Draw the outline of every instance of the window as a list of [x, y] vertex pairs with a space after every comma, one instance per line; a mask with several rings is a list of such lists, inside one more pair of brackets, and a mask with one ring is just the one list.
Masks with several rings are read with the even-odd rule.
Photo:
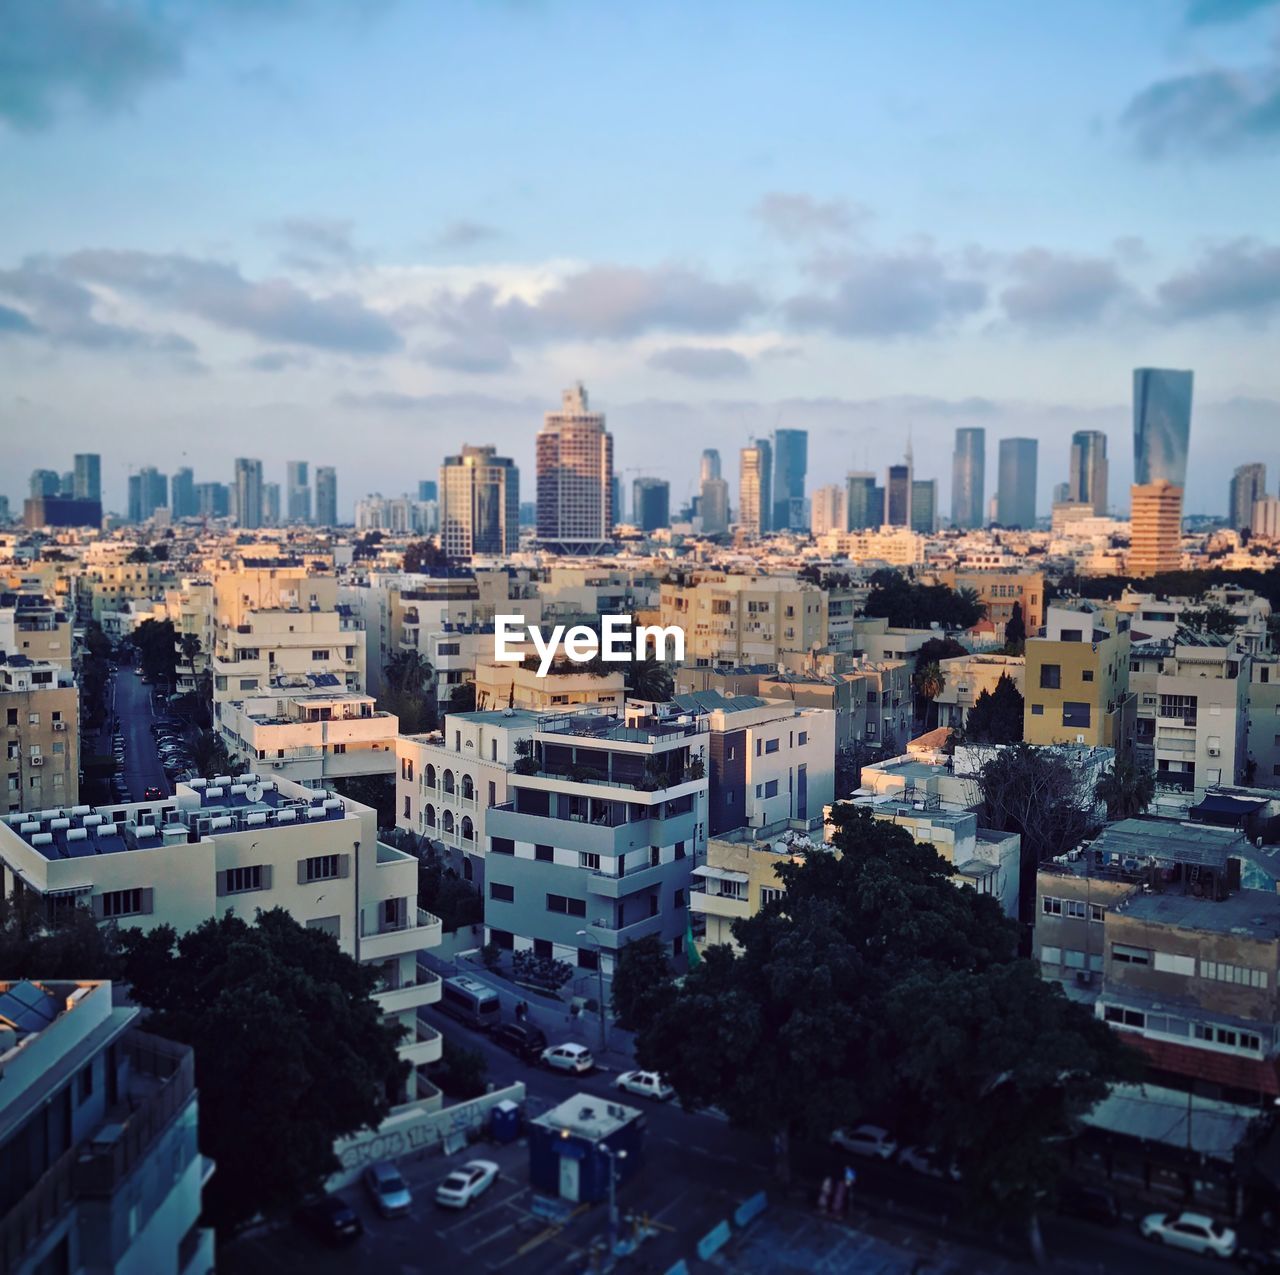
[[552, 846], [547, 844], [537, 844], [535, 847], [535, 860], [541, 862], [554, 862], [554, 850]]
[[489, 898], [496, 901], [515, 902], [514, 886], [494, 881], [490, 883]]
[[336, 940], [340, 940], [341, 926], [340, 916], [327, 916], [329, 917], [314, 918], [307, 921], [305, 926], [310, 930], [316, 930], [329, 935]]
[[1173, 973], [1183, 976], [1194, 976], [1196, 965], [1195, 957], [1157, 951], [1154, 954], [1153, 966], [1156, 971]]
[[1047, 945], [1041, 947], [1041, 954], [1040, 958], [1042, 963], [1052, 965], [1059, 965], [1061, 961], [1062, 952], [1060, 947]]
[[770, 798], [777, 796], [779, 787], [779, 782], [775, 779], [766, 782], [763, 786], [763, 797]]
[[1063, 727], [1088, 728], [1091, 724], [1091, 705], [1087, 703], [1067, 701], [1063, 703], [1062, 712], [1062, 723]]
[[586, 901], [553, 894], [546, 894], [546, 907], [548, 911], [561, 914], [578, 917], [586, 917]]
[[577, 964], [580, 969], [594, 971], [599, 968], [599, 954], [597, 950], [592, 948], [579, 948]]
[[338, 878], [340, 872], [339, 855], [333, 854], [312, 857], [303, 861], [304, 881], [308, 882]]
[[798, 742], [799, 746], [803, 746], [807, 744], [807, 731], [800, 731], [798, 735]]
[[1141, 1029], [1145, 1027], [1145, 1016], [1142, 1012], [1128, 1009], [1118, 1006], [1107, 1005], [1104, 1010], [1104, 1021]]
[[226, 875], [226, 894], [261, 890], [263, 886], [263, 869], [260, 865], [229, 869]]
[[1082, 671], [1082, 680], [1085, 682], [1093, 682], [1095, 677], [1093, 669], [1086, 669]]
[[679, 909], [685, 907], [685, 893], [683, 889], [676, 889], [674, 896], [674, 908]]
[[1233, 1029], [1218, 1027], [1209, 1024], [1195, 1023], [1192, 1026], [1192, 1034], [1195, 1039], [1224, 1046], [1259, 1051], [1261, 1047], [1260, 1037], [1254, 1034]]
[[766, 754], [773, 754], [779, 752], [780, 743], [779, 739], [766, 740], [764, 750]]
[[[18, 710], [11, 708], [7, 710], [7, 726], [18, 726]], [[1277, 713], [1280, 714], [1280, 706], [1277, 706]]]
[[514, 855], [515, 851], [513, 839], [495, 836], [490, 838], [490, 849], [492, 853], [510, 855]]
[[599, 871], [600, 867], [600, 857], [599, 853], [591, 852], [579, 852], [579, 867], [594, 871]]
[[1102, 905], [1090, 903], [1089, 906], [1089, 921], [1094, 922], [1101, 923], [1105, 921], [1105, 909]]
[[1042, 898], [1042, 912], [1046, 915], [1061, 916], [1063, 909], [1063, 900], [1047, 896]]
[[685, 841], [679, 841], [675, 843], [674, 852], [674, 859], [678, 861], [686, 857]]
[[760, 906], [763, 907], [780, 900], [783, 896], [784, 890], [777, 887], [760, 887]]
[[1041, 704], [1032, 704], [1031, 709], [1032, 715], [1042, 716], [1044, 712], [1044, 706]]
[[1265, 989], [1268, 985], [1268, 971], [1221, 962], [1200, 960], [1200, 977], [1241, 985]]
[[312, 650], [311, 657], [313, 661], [328, 661], [330, 657], [330, 651], [326, 649], [324, 650]]
[[1150, 950], [1133, 947], [1121, 944], [1112, 944], [1112, 960], [1117, 963], [1149, 966], [1151, 963], [1152, 954]]
[[40, 725], [40, 716], [38, 712], [31, 712], [28, 717], [29, 725]]
[[100, 896], [103, 917], [116, 917], [143, 914], [143, 897], [144, 891], [139, 887], [105, 893]]
[[1061, 667], [1057, 664], [1043, 664], [1040, 668], [1040, 674], [1039, 687], [1046, 689], [1060, 689], [1061, 681]]
[[1063, 905], [1064, 915], [1070, 918], [1079, 919], [1084, 919], [1086, 914], [1086, 907], [1084, 901], [1072, 900], [1064, 900]]

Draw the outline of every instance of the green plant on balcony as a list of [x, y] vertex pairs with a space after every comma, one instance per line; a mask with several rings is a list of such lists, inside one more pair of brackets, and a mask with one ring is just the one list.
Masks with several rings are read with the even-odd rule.
[[597, 768], [581, 763], [575, 763], [569, 768], [568, 777], [571, 781], [582, 783], [606, 778], [605, 774]]
[[689, 762], [684, 771], [684, 779], [688, 781], [702, 780], [705, 776], [705, 763], [701, 757], [695, 757]]
[[523, 756], [517, 758], [513, 767], [514, 773], [521, 775], [532, 775], [538, 773], [539, 765], [537, 759], [531, 756]]

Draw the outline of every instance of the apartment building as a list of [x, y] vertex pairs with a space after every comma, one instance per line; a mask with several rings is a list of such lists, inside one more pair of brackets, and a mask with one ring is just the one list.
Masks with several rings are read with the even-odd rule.
[[[50, 911], [79, 903], [104, 920], [146, 929], [168, 924], [182, 934], [210, 918], [234, 912], [251, 922], [258, 911], [282, 906], [301, 924], [332, 934], [343, 951], [378, 971], [378, 1004], [409, 1031], [400, 1054], [416, 1068], [440, 1058], [440, 1036], [417, 1019], [416, 1009], [439, 998], [438, 980], [418, 969], [417, 953], [440, 942], [440, 920], [417, 908], [417, 859], [377, 841], [375, 811], [358, 803], [254, 771], [179, 784], [173, 796], [159, 801], [32, 810], [0, 818], [0, 890], [35, 893]], [[438, 1092], [415, 1071], [410, 1075], [403, 1101], [439, 1101]]]
[[1256, 656], [1250, 663], [1250, 682], [1248, 688], [1246, 759], [1244, 773], [1246, 782], [1267, 787], [1280, 787], [1280, 656]]
[[725, 575], [715, 574], [687, 583], [662, 583], [660, 590], [660, 624], [681, 627], [685, 634], [685, 663], [695, 666], [734, 666], [763, 662], [777, 664], [785, 652], [807, 652], [824, 647], [827, 641], [826, 596], [817, 586], [785, 576]]
[[710, 794], [707, 825], [711, 837], [742, 827], [762, 827], [795, 820], [805, 824], [834, 799], [835, 714], [822, 708], [802, 708], [788, 700], [769, 700], [754, 696], [726, 697], [718, 692], [710, 691], [675, 697], [671, 706], [676, 713], [705, 720], [709, 732]]
[[1270, 603], [1250, 590], [1226, 585], [1211, 587], [1199, 598], [1179, 597], [1160, 598], [1152, 594], [1126, 590], [1115, 606], [1131, 615], [1131, 629], [1134, 642], [1155, 639], [1173, 640], [1194, 613], [1217, 607], [1229, 612], [1235, 624], [1234, 636], [1240, 649], [1258, 655], [1267, 650]]
[[921, 565], [925, 559], [925, 537], [907, 526], [885, 527], [875, 529], [840, 531], [828, 531], [815, 539], [819, 552], [827, 557], [847, 559], [859, 563], [881, 563], [887, 566], [906, 567]]
[[706, 848], [708, 728], [706, 722], [686, 715], [623, 720], [602, 712], [542, 716], [533, 732], [529, 762], [508, 776], [508, 800], [488, 811], [485, 919], [488, 940], [507, 950], [528, 949], [611, 975], [618, 951], [633, 939], [656, 934], [679, 963], [686, 928], [690, 873]]
[[103, 623], [104, 613], [121, 612], [130, 603], [151, 604], [161, 600], [166, 589], [175, 583], [172, 568], [165, 563], [131, 563], [123, 560], [116, 562], [103, 561], [86, 565], [78, 580], [79, 612], [83, 619]]
[[1115, 610], [1084, 602], [1069, 606], [1051, 606], [1046, 614], [1043, 637], [1029, 638], [1025, 646], [1024, 738], [1031, 744], [1074, 744], [1111, 748], [1122, 754], [1129, 752], [1135, 737], [1136, 699], [1130, 688], [1131, 650], [1129, 617]]
[[442, 730], [426, 735], [397, 737], [396, 825], [430, 840], [446, 851], [467, 880], [483, 885], [488, 836], [487, 816], [491, 809], [508, 801], [508, 779], [513, 769], [530, 750], [530, 742], [542, 715], [532, 711], [508, 709], [445, 715]]
[[0, 655], [0, 727], [3, 731], [5, 754], [5, 810], [12, 811], [77, 803], [79, 795], [79, 697], [72, 675], [58, 664], [32, 661], [23, 655]]
[[903, 660], [862, 661], [845, 676], [862, 684], [861, 695], [854, 695], [863, 708], [863, 720], [855, 722], [853, 733], [856, 741], [887, 748], [902, 746], [910, 738], [912, 730], [913, 706], [911, 680], [914, 664]]
[[936, 709], [936, 726], [962, 729], [967, 722], [969, 713], [982, 693], [993, 694], [1001, 678], [1007, 676], [1025, 698], [1025, 657], [990, 653], [976, 653], [940, 660], [939, 664], [943, 677], [943, 689], [932, 699]]
[[34, 661], [55, 664], [69, 673], [73, 671], [73, 645], [71, 616], [57, 603], [37, 593], [16, 593], [0, 591], [0, 652], [25, 656]]
[[140, 1009], [113, 1005], [110, 981], [25, 980], [0, 982], [0, 1264], [13, 1275], [47, 1275], [54, 1272], [106, 1271], [152, 1275], [204, 1275], [214, 1269], [214, 1231], [200, 1225], [201, 1195], [215, 1168], [197, 1147], [198, 1102], [192, 1049], [138, 1030]]
[[938, 577], [940, 582], [957, 591], [971, 590], [985, 610], [985, 616], [1001, 634], [1012, 613], [1014, 603], [1020, 605], [1026, 633], [1033, 637], [1045, 621], [1045, 596], [1044, 577], [1042, 573], [1018, 570], [1010, 571], [969, 571], [961, 569], [942, 571]]
[[1232, 638], [1181, 629], [1173, 640], [1156, 640], [1135, 644], [1130, 651], [1130, 684], [1137, 696], [1135, 737], [1138, 759], [1156, 771], [1157, 784], [1198, 791], [1215, 784], [1239, 782], [1247, 766], [1248, 706], [1252, 659], [1238, 650]]
[[165, 609], [175, 631], [176, 677], [176, 693], [199, 694], [210, 671], [214, 651], [216, 630], [216, 608], [214, 586], [211, 579], [188, 578], [183, 580], [178, 588], [167, 591], [165, 595]]
[[625, 676], [621, 671], [597, 672], [584, 670], [581, 666], [567, 663], [552, 667], [545, 676], [540, 676], [538, 668], [507, 662], [497, 662], [491, 658], [477, 662], [474, 669], [477, 708], [513, 707], [538, 711], [565, 711], [569, 706], [596, 705], [622, 712], [626, 698]]

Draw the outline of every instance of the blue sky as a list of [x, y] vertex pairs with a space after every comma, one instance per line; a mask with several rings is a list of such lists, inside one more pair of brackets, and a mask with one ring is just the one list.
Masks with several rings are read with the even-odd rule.
[[1258, 458], [1280, 474], [1280, 377], [1274, 356], [1280, 300], [1280, 5], [1271, 0], [1145, 0], [1134, 5], [993, 3], [603, 5], [292, 0], [16, 0], [17, 28], [0, 64], [0, 493], [20, 499], [31, 467], [68, 468], [74, 450], [102, 450], [108, 503], [119, 506], [130, 466], [193, 464], [199, 479], [227, 479], [233, 455], [260, 455], [276, 480], [290, 457], [338, 465], [341, 505], [370, 490], [398, 494], [464, 442], [492, 442], [518, 459], [532, 488], [532, 434], [565, 383], [581, 378], [611, 418], [619, 467], [669, 476], [677, 500], [689, 492], [702, 446], [720, 446], [732, 479], [744, 434], [784, 425], [811, 428], [811, 484], [896, 459], [911, 428], [919, 472], [949, 488], [951, 433], [958, 424], [986, 424], [991, 474], [999, 436], [1040, 437], [1040, 508], [1062, 476], [1072, 428], [1110, 431], [1114, 498], [1130, 471], [1128, 388], [1135, 364], [1196, 369], [1190, 508], [1220, 509], [1231, 466]]

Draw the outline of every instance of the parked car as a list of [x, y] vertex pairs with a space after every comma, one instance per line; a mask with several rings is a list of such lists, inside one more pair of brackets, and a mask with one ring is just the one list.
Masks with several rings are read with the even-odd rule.
[[885, 1160], [891, 1160], [897, 1152], [897, 1141], [883, 1128], [868, 1124], [862, 1124], [850, 1131], [838, 1129], [832, 1133], [830, 1139], [831, 1143], [852, 1154]]
[[1188, 1211], [1176, 1213], [1148, 1215], [1141, 1220], [1139, 1228], [1143, 1238], [1196, 1253], [1225, 1259], [1233, 1256], [1237, 1242], [1236, 1233], [1207, 1215]]
[[616, 1080], [616, 1087], [629, 1093], [659, 1101], [668, 1101], [674, 1094], [674, 1089], [664, 1081], [659, 1073], [651, 1071], [634, 1070], [622, 1073]]
[[378, 1212], [384, 1217], [390, 1218], [408, 1215], [411, 1204], [411, 1196], [406, 1183], [394, 1165], [388, 1162], [381, 1162], [369, 1166], [365, 1169], [363, 1177], [366, 1188]]
[[353, 1208], [339, 1196], [323, 1195], [303, 1204], [295, 1213], [295, 1221], [322, 1241], [336, 1247], [353, 1242], [365, 1233], [363, 1223]]
[[581, 1044], [569, 1043], [544, 1049], [541, 1054], [541, 1061], [550, 1068], [580, 1074], [587, 1074], [594, 1069], [594, 1060], [589, 1050]]
[[957, 1167], [952, 1163], [942, 1160], [933, 1147], [909, 1146], [900, 1153], [898, 1160], [899, 1164], [923, 1176], [943, 1180], [958, 1182], [962, 1176]]
[[144, 791], [144, 800], [162, 799], [165, 795], [164, 791], [160, 788], [156, 786], [147, 786]]
[[1121, 1215], [1115, 1198], [1105, 1187], [1084, 1185], [1065, 1181], [1058, 1186], [1058, 1207], [1061, 1212], [1104, 1226], [1114, 1225]]
[[500, 1023], [492, 1029], [491, 1038], [494, 1043], [526, 1061], [535, 1061], [548, 1045], [547, 1036], [539, 1028], [515, 1023]]
[[1280, 1272], [1280, 1246], [1271, 1243], [1264, 1242], [1236, 1250], [1236, 1260], [1251, 1275], [1275, 1275]]
[[435, 1199], [439, 1206], [452, 1208], [465, 1208], [486, 1191], [498, 1177], [500, 1167], [492, 1161], [476, 1160], [467, 1163], [450, 1173], [437, 1187]]

